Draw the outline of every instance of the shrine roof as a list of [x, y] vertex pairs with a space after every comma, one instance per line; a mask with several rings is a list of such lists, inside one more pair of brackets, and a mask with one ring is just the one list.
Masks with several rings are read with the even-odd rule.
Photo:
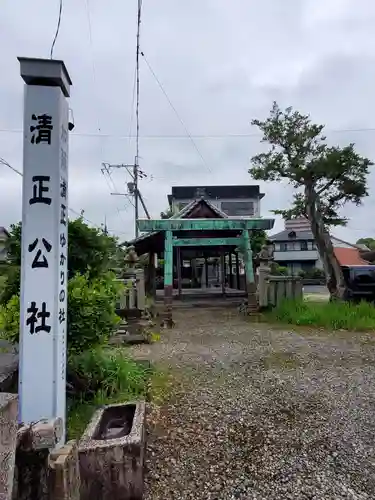
[[[176, 221], [175, 236], [183, 229], [178, 223], [179, 220], [192, 220], [191, 229], [185, 229], [184, 236], [186, 239], [188, 233], [193, 237], [217, 237], [217, 230], [220, 229], [220, 237], [226, 238], [238, 235], [249, 220], [255, 226], [262, 227], [272, 221], [250, 218], [236, 217], [236, 223], [234, 220], [208, 200], [202, 197], [191, 202], [171, 217], [165, 220]], [[142, 227], [147, 222], [151, 230], [150, 232], [146, 232], [127, 244], [133, 245], [139, 255], [152, 251], [159, 252], [163, 251], [164, 247], [164, 229], [160, 230], [156, 227], [163, 221], [157, 219], [151, 220], [141, 219]], [[208, 220], [228, 221], [228, 224], [219, 224], [220, 227], [215, 228], [215, 223], [211, 229], [210, 224], [203, 224], [204, 219]], [[198, 220], [202, 220], [202, 225], [193, 222]], [[207, 226], [207, 230], [202, 228]], [[197, 232], [197, 228], [199, 234], [193, 234]], [[152, 229], [153, 224], [156, 228]]]
[[[226, 214], [218, 208], [208, 200], [201, 198], [193, 200], [188, 204], [184, 207], [178, 212], [169, 219], [182, 219], [189, 218], [189, 215], [193, 213], [193, 210], [197, 208], [201, 205], [205, 205], [219, 218], [228, 218], [227, 214]], [[135, 246], [137, 243], [149, 238], [151, 238], [161, 231], [155, 231], [150, 233], [145, 233], [134, 239], [128, 243]]]

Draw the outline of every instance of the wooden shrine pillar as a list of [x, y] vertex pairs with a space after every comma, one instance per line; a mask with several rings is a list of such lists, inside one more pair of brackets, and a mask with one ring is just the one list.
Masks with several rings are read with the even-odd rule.
[[250, 315], [256, 313], [258, 310], [258, 306], [256, 296], [256, 286], [255, 281], [252, 254], [251, 244], [249, 230], [245, 230], [242, 232], [243, 246], [243, 256], [245, 265], [245, 269], [246, 287], [248, 300], [247, 307], [247, 313]]
[[234, 288], [233, 286], [233, 282], [232, 265], [233, 267], [232, 258], [232, 252], [230, 249], [229, 254], [229, 286], [231, 289]]
[[225, 296], [225, 253], [224, 249], [221, 249], [220, 252], [220, 269], [221, 285], [222, 295]]
[[156, 268], [155, 264], [156, 260], [157, 257], [155, 253], [151, 252], [149, 254], [148, 270], [147, 275], [147, 292], [155, 301], [156, 295]]
[[171, 230], [166, 230], [165, 233], [164, 256], [164, 313], [163, 326], [170, 329], [173, 325], [172, 313], [173, 291], [173, 244], [172, 237], [173, 239], [173, 234]]
[[181, 265], [181, 247], [176, 247], [177, 265], [177, 275], [178, 291], [178, 295], [179, 299], [181, 299], [182, 293], [182, 281], [181, 270], [182, 272]]
[[205, 284], [207, 290], [209, 285], [208, 268], [208, 262], [207, 255], [204, 255], [204, 259], [205, 273]]
[[240, 275], [239, 270], [240, 272], [239, 265], [239, 255], [237, 250], [235, 256], [236, 274], [236, 289], [239, 290], [241, 289], [240, 282]]

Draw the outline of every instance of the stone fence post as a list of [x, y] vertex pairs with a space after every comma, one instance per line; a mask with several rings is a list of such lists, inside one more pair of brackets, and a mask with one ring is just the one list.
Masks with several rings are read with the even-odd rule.
[[269, 286], [268, 279], [270, 275], [271, 269], [266, 261], [261, 261], [258, 268], [258, 285], [257, 289], [258, 303], [260, 308], [268, 307], [268, 288]]

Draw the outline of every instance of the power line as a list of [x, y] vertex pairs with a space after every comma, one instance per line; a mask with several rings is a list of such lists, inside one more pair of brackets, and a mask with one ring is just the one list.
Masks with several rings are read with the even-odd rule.
[[139, 190], [138, 183], [140, 179], [147, 177], [145, 173], [139, 169], [139, 137], [140, 121], [139, 117], [140, 95], [139, 57], [140, 55], [140, 31], [142, 8], [142, 0], [138, 0], [137, 19], [136, 52], [136, 61], [131, 108], [129, 135], [129, 146], [130, 142], [133, 119], [134, 99], [136, 102], [135, 112], [136, 122], [136, 148], [134, 161], [134, 165], [124, 164], [103, 164], [102, 173], [106, 172], [110, 176], [110, 170], [115, 168], [120, 169], [125, 169], [130, 175], [132, 182], [127, 183], [128, 193], [122, 193], [117, 190], [111, 195], [125, 196], [131, 204], [130, 197], [134, 197], [134, 221], [135, 237], [137, 238], [139, 234], [138, 226], [139, 210], [139, 201], [149, 219], [150, 217], [149, 213]]
[[[134, 112], [135, 95], [136, 91], [136, 80], [137, 70], [135, 66], [133, 83], [132, 90], [132, 94], [131, 107], [130, 118], [129, 123], [130, 121], [129, 130], [129, 145], [130, 147], [130, 142], [132, 137], [133, 137], [131, 133], [132, 131], [133, 120]], [[139, 138], [139, 133], [138, 136]]]
[[13, 167], [4, 159], [0, 157], [0, 164], [2, 164], [8, 167], [16, 173], [21, 176], [23, 175], [22, 173]]
[[[93, 80], [93, 85], [96, 92], [98, 88], [96, 76], [95, 59], [94, 55], [93, 34], [91, 18], [90, 9], [90, 0], [85, 1], [88, 25], [89, 37], [89, 41], [91, 53], [92, 76]], [[101, 170], [103, 175], [108, 186], [110, 193], [112, 189], [108, 181], [111, 181], [114, 190], [118, 191], [114, 181], [108, 168], [102, 169]], [[97, 109], [96, 117], [97, 121], [98, 137], [106, 137], [102, 133], [100, 125], [100, 119], [98, 110]], [[103, 144], [100, 140], [100, 156], [103, 160]], [[125, 222], [120, 213], [120, 211], [118, 208], [118, 212], [124, 224]], [[106, 172], [108, 176], [108, 179], [105, 174]]]
[[[80, 212], [77, 211], [72, 208], [68, 207], [69, 211], [70, 211], [76, 215], [77, 215], [87, 222], [100, 229], [100, 227], [90, 220], [85, 217], [83, 217], [83, 210]], [[23, 177], [23, 173], [10, 165], [6, 160], [0, 157], [0, 164], [2, 164], [6, 166], [16, 173], [20, 176]]]
[[206, 168], [211, 172], [212, 172], [211, 168], [208, 165], [196, 143], [193, 137], [190, 133], [181, 117], [169, 97], [167, 93], [162, 84], [155, 73], [143, 52], [141, 54], [145, 61], [150, 71], [153, 76], [159, 87], [163, 93], [172, 109], [183, 127], [188, 137], [191, 141], [195, 149], [202, 161]]
[[57, 25], [56, 30], [52, 44], [50, 52], [50, 59], [54, 58], [53, 57], [53, 52], [56, 41], [59, 33], [62, 15], [63, 1], [64, 0], [60, 0], [59, 8], [59, 12]]
[[[196, 139], [221, 139], [234, 138], [245, 139], [253, 137], [262, 137], [261, 133], [244, 133], [210, 134], [191, 134], [188, 136], [185, 134], [139, 134], [139, 139], [187, 139], [191, 140], [191, 138]], [[96, 137], [120, 139], [136, 138], [136, 135], [130, 135], [94, 133], [86, 132], [87, 133], [71, 132], [69, 136], [82, 137]], [[375, 132], [375, 128], [369, 127], [368, 128], [354, 129], [325, 129], [325, 132], [330, 133], [360, 133]], [[23, 133], [22, 129], [8, 129], [0, 128], [0, 133], [15, 133], [19, 134]]]

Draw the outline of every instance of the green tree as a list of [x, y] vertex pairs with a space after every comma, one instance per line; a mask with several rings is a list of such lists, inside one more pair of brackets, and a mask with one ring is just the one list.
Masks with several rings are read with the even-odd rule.
[[368, 250], [360, 250], [360, 254], [363, 259], [371, 263], [375, 263], [375, 239], [370, 237], [366, 238], [362, 238], [360, 239], [355, 243], [359, 244], [363, 244], [365, 245], [370, 249]]
[[80, 218], [74, 220], [70, 220], [68, 226], [68, 264], [69, 278], [78, 272], [82, 274], [88, 273], [90, 279], [97, 277], [111, 268], [116, 266], [119, 253], [117, 239], [106, 234], [103, 230], [90, 227]]
[[[111, 269], [116, 268], [119, 258], [119, 252], [116, 238], [106, 235], [103, 230], [89, 227], [81, 218], [73, 220], [69, 220], [68, 227], [68, 274], [69, 278], [73, 277], [76, 273], [89, 276], [89, 279], [94, 279]], [[21, 237], [22, 227], [21, 222], [10, 227], [10, 236], [7, 241], [8, 268], [4, 272], [7, 277], [7, 281], [1, 296], [1, 303], [7, 303], [11, 297], [19, 292], [20, 284], [21, 244]]]
[[[118, 256], [118, 248], [117, 239], [106, 234], [103, 230], [90, 227], [84, 222], [82, 218], [78, 218], [74, 220], [69, 220], [68, 229], [68, 265], [69, 275], [72, 276], [77, 272], [84, 274], [88, 272], [90, 277], [95, 277], [107, 270], [115, 263]], [[21, 240], [22, 224], [20, 222], [11, 226], [10, 231], [10, 236], [7, 241], [7, 250], [8, 262], [13, 265], [17, 266], [21, 266]]]
[[339, 214], [340, 209], [348, 202], [360, 205], [364, 197], [368, 196], [367, 179], [369, 168], [373, 163], [367, 158], [361, 156], [355, 151], [353, 143], [343, 147], [327, 145], [326, 138], [322, 133], [324, 126], [312, 123], [309, 116], [295, 111], [290, 107], [283, 112], [275, 101], [267, 120], [253, 120], [252, 124], [258, 127], [263, 134], [262, 141], [269, 144], [270, 148], [267, 152], [256, 155], [251, 159], [252, 165], [249, 172], [255, 180], [274, 181], [287, 180], [296, 190], [292, 207], [287, 210], [275, 210], [274, 213], [280, 214], [286, 219], [296, 216], [304, 216], [309, 220], [319, 253], [323, 263], [328, 287], [331, 297], [343, 298], [346, 288], [342, 270], [335, 256], [329, 233], [330, 226], [345, 225], [348, 221]]
[[167, 219], [171, 218], [174, 214], [172, 208], [168, 208], [168, 209], [160, 213], [160, 218], [163, 219]]
[[260, 252], [263, 245], [266, 244], [267, 240], [267, 236], [265, 231], [263, 230], [255, 230], [252, 232], [251, 241], [251, 248], [253, 253], [253, 257], [254, 257]]
[[370, 237], [365, 237], [367, 238], [361, 238], [358, 240], [357, 240], [356, 244], [361, 244], [366, 245], [369, 249], [370, 250], [375, 250], [375, 239]]
[[10, 225], [9, 236], [6, 242], [7, 255], [7, 259], [10, 264], [17, 266], [21, 266], [21, 238], [22, 226], [20, 221], [19, 223]]

